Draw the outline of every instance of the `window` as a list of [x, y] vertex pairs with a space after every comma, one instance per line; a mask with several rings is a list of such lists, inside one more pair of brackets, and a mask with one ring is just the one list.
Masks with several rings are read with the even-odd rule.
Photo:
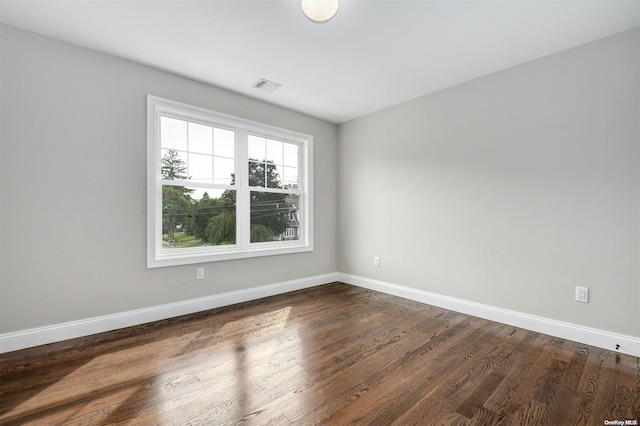
[[298, 252], [312, 250], [312, 210], [311, 171], [312, 137], [307, 135], [148, 95], [148, 233], [148, 268]]

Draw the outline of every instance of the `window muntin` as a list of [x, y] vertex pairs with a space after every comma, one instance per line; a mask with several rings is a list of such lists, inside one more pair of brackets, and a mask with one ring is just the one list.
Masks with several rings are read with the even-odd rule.
[[148, 267], [155, 267], [305, 251], [312, 251], [311, 136], [250, 121], [155, 97], [148, 96], [148, 166], [149, 170]]

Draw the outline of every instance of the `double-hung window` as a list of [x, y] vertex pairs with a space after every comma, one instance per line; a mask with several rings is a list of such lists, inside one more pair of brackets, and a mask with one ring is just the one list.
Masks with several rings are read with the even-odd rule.
[[147, 100], [148, 118], [147, 166], [148, 180], [148, 220], [147, 264], [148, 268], [300, 252], [312, 250], [312, 136], [149, 95]]

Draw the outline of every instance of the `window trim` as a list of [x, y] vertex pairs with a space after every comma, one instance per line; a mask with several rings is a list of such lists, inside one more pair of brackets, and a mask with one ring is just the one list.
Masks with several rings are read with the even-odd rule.
[[[191, 264], [313, 251], [313, 137], [309, 135], [171, 100], [152, 95], [147, 95], [147, 268], [152, 268]], [[159, 164], [161, 159], [160, 132], [160, 118], [162, 114], [236, 131], [235, 147], [236, 195], [237, 202], [236, 213], [237, 240], [235, 245], [213, 246], [204, 246], [188, 248], [162, 249], [162, 183]], [[299, 146], [299, 177], [300, 207], [302, 219], [298, 226], [300, 239], [255, 243], [249, 243], [249, 224], [250, 216], [249, 195], [251, 191], [268, 191], [272, 188], [252, 187], [248, 185], [248, 169], [245, 164], [248, 160], [248, 134], [276, 139], [284, 142], [295, 143]], [[186, 186], [192, 186], [189, 181], [179, 181]], [[275, 192], [281, 193], [287, 191], [277, 190]], [[217, 184], [211, 184], [212, 189]]]

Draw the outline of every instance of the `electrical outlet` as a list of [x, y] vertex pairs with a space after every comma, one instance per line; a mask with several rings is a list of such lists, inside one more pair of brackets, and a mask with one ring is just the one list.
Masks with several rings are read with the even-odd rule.
[[379, 256], [375, 256], [374, 259], [374, 266], [376, 267], [380, 267], [380, 258]]
[[196, 271], [196, 279], [199, 280], [203, 280], [205, 275], [204, 272], [204, 267], [198, 267]]
[[576, 286], [575, 289], [575, 301], [584, 303], [588, 303], [589, 301], [589, 288], [585, 287]]

